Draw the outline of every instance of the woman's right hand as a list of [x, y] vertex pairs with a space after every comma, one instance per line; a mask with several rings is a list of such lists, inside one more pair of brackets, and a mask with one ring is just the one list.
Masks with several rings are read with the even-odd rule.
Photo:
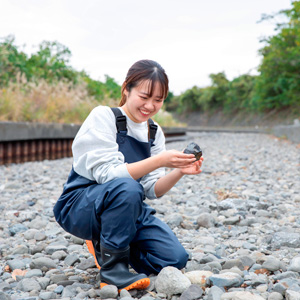
[[160, 161], [160, 167], [175, 168], [185, 168], [191, 166], [195, 161], [195, 156], [192, 154], [186, 154], [182, 152], [175, 150], [168, 150], [158, 154]]

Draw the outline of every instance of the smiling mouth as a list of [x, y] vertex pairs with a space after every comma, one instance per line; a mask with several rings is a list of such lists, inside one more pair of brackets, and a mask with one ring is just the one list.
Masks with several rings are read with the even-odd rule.
[[145, 112], [147, 111], [140, 110], [141, 113], [146, 116], [150, 114], [150, 112]]

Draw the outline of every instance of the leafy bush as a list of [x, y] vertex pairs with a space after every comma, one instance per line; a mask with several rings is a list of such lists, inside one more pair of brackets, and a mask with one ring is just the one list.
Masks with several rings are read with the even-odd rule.
[[223, 108], [227, 111], [235, 111], [248, 109], [253, 107], [251, 100], [253, 96], [253, 92], [256, 78], [257, 77], [246, 74], [233, 79], [228, 86], [228, 90], [226, 93], [226, 100]]
[[107, 98], [115, 99], [116, 100], [121, 98], [121, 87], [116, 83], [114, 79], [107, 75], [105, 75], [105, 81], [104, 83], [92, 79], [82, 72], [82, 78], [87, 84], [87, 88], [89, 95], [93, 96], [100, 102]]

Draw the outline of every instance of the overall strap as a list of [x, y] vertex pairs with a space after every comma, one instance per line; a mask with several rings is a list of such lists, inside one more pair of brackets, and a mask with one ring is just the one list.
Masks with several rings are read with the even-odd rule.
[[[115, 115], [116, 121], [117, 132], [123, 131], [127, 132], [127, 127], [126, 116], [124, 116], [119, 108], [115, 107], [111, 109]], [[158, 127], [151, 118], [148, 121], [148, 137], [150, 142], [151, 140], [151, 145], [153, 144], [157, 130]]]
[[127, 132], [127, 127], [126, 116], [124, 116], [119, 108], [115, 107], [116, 108], [111, 108], [115, 116], [116, 120], [116, 124], [117, 130], [118, 132], [123, 131]]
[[148, 138], [151, 142], [151, 147], [155, 139], [155, 137], [158, 127], [155, 123], [154, 125], [154, 121], [150, 118], [148, 121]]

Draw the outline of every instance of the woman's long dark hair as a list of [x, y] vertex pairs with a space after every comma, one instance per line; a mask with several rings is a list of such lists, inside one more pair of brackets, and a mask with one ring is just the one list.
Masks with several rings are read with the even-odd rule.
[[122, 96], [120, 101], [119, 106], [123, 106], [126, 102], [126, 96], [124, 92], [125, 90], [130, 93], [131, 89], [137, 86], [144, 81], [149, 81], [148, 92], [150, 98], [152, 96], [155, 84], [159, 84], [161, 91], [161, 98], [164, 99], [167, 97], [169, 89], [168, 85], [169, 81], [164, 69], [157, 62], [150, 60], [140, 60], [133, 64], [129, 70], [127, 74], [126, 78], [122, 86], [121, 93]]

